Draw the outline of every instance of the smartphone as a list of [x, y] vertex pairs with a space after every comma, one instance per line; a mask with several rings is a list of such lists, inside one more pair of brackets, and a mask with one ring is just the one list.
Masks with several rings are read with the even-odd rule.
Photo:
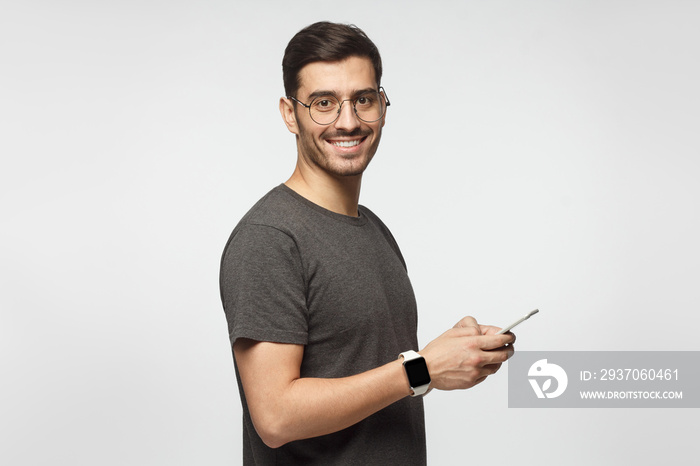
[[505, 333], [509, 331], [524, 321], [528, 319], [535, 314], [539, 312], [539, 311], [540, 310], [536, 309], [509, 325], [498, 332], [497, 334], [501, 334]]

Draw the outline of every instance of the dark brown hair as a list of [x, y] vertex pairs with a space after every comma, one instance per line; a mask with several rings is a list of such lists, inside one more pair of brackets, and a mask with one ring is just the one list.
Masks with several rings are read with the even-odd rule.
[[285, 51], [282, 63], [285, 92], [287, 96], [294, 96], [300, 86], [299, 74], [302, 68], [312, 62], [325, 61], [340, 61], [353, 56], [366, 57], [370, 59], [374, 68], [376, 82], [379, 87], [382, 74], [382, 66], [380, 54], [376, 46], [362, 30], [356, 26], [323, 21], [315, 23], [299, 31], [290, 41]]

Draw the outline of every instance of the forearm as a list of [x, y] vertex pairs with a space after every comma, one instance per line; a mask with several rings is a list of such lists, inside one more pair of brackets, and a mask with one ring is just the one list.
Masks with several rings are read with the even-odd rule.
[[[400, 359], [385, 365], [350, 377], [330, 379], [299, 377], [298, 372], [291, 373], [280, 372], [280, 367], [290, 367], [284, 364], [274, 367], [265, 367], [268, 363], [289, 356], [293, 358], [298, 357], [294, 348], [262, 343], [246, 349], [234, 348], [244, 390], [253, 422], [260, 438], [269, 446], [275, 448], [291, 441], [319, 436], [339, 431], [360, 421], [411, 393], [407, 378]], [[269, 355], [270, 350], [277, 353], [273, 356]]]
[[349, 377], [336, 379], [300, 378], [293, 381], [279, 399], [275, 400], [273, 409], [269, 411], [274, 431], [272, 437], [281, 445], [290, 441], [333, 433], [355, 424], [360, 421], [411, 393], [402, 364], [398, 360], [375, 369]]

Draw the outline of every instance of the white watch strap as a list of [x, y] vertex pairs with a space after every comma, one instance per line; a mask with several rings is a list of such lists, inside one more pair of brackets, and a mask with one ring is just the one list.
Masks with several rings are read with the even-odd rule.
[[416, 351], [410, 350], [408, 351], [403, 352], [399, 355], [404, 358], [404, 362], [405, 361], [416, 359], [421, 357]]

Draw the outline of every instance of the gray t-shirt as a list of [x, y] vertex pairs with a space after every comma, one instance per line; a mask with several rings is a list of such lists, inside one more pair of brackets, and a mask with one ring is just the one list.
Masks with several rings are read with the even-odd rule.
[[[263, 197], [243, 218], [233, 231], [222, 256], [220, 287], [232, 345], [237, 338], [305, 345], [300, 377], [337, 378], [364, 372], [397, 359], [399, 353], [411, 349], [417, 350], [417, 314], [415, 298], [398, 245], [385, 225], [369, 210], [360, 205], [358, 218], [334, 213], [310, 202], [284, 185], [280, 185]], [[238, 377], [244, 416], [244, 464], [364, 465], [383, 464], [422, 465], [426, 463], [423, 399], [407, 397], [343, 431], [315, 438], [291, 442], [277, 449], [268, 448], [258, 436], [252, 424], [244, 393]]]

